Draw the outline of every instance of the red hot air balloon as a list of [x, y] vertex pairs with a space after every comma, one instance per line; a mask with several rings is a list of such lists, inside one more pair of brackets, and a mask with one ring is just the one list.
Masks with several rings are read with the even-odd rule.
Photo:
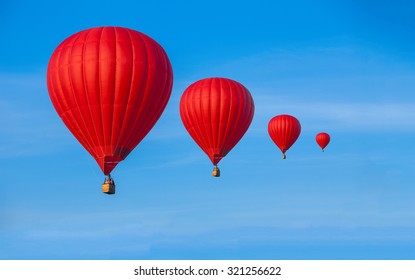
[[329, 134], [325, 133], [326, 132], [322, 132], [316, 135], [316, 140], [317, 144], [321, 147], [322, 151], [324, 152], [325, 147], [329, 144], [330, 140], [330, 138]]
[[183, 124], [193, 139], [207, 155], [215, 167], [211, 175], [217, 177], [221, 176], [217, 165], [221, 159], [227, 155], [243, 136], [247, 130], [253, 118], [254, 112], [254, 103], [251, 95], [247, 88], [238, 82], [227, 78], [207, 78], [198, 81], [189, 86], [184, 92], [181, 98], [180, 105], [180, 113]]
[[271, 138], [279, 148], [283, 154], [282, 158], [285, 159], [286, 157], [285, 153], [295, 142], [298, 138], [300, 134], [301, 130], [301, 126], [299, 121], [295, 117], [288, 115], [278, 115], [271, 119], [268, 125], [268, 131]]
[[68, 37], [54, 51], [50, 59], [47, 71], [47, 84], [50, 97], [57, 112], [67, 127], [81, 144], [96, 160], [109, 182], [113, 182], [110, 177], [110, 173], [120, 161], [124, 160], [131, 151], [136, 147], [152, 128], [161, 115], [170, 97], [173, 80], [172, 68], [167, 55], [161, 46], [151, 38], [144, 34], [127, 28], [117, 27], [98, 27], [85, 30]]

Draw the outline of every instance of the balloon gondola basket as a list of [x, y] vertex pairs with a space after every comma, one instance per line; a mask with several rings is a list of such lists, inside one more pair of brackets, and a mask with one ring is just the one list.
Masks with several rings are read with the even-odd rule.
[[212, 172], [212, 176], [215, 177], [220, 177], [220, 169], [216, 166], [215, 166]]
[[108, 177], [104, 182], [102, 185], [102, 191], [103, 193], [111, 195], [111, 194], [115, 194], [115, 183], [111, 177]]

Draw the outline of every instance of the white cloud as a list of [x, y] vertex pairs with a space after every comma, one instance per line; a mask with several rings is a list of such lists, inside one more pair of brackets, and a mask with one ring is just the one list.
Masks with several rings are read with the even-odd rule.
[[266, 129], [268, 122], [273, 116], [284, 113], [296, 115], [303, 125], [303, 130], [327, 129], [340, 131], [381, 132], [401, 131], [410, 132], [415, 130], [415, 106], [414, 85], [415, 72], [411, 65], [386, 54], [365, 49], [351, 45], [334, 45], [306, 46], [295, 49], [271, 49], [234, 60], [225, 62], [210, 69], [204, 69], [197, 74], [210, 76], [211, 72], [215, 70], [217, 76], [233, 78], [241, 82], [250, 90], [255, 102], [255, 116], [250, 131], [261, 133]]
[[[354, 197], [345, 195], [342, 199], [338, 199], [339, 193], [326, 195], [326, 199], [322, 199], [320, 194], [312, 194], [306, 199], [298, 199], [294, 201], [280, 193], [277, 205], [273, 196], [261, 200], [262, 204], [254, 208], [240, 207], [240, 204], [248, 205], [251, 200], [235, 202], [229, 201], [225, 204], [217, 203], [213, 201], [202, 202], [159, 208], [150, 208], [124, 212], [104, 211], [88, 213], [79, 212], [47, 214], [32, 213], [29, 221], [23, 221], [29, 217], [22, 217], [25, 230], [22, 239], [34, 241], [49, 240], [98, 240], [127, 238], [137, 240], [135, 245], [140, 246], [180, 240], [190, 238], [202, 238], [213, 233], [221, 235], [220, 239], [214, 241], [219, 243], [237, 233], [239, 239], [280, 239], [287, 240], [304, 239], [303, 234], [311, 234], [306, 239], [332, 238], [326, 235], [324, 229], [338, 233], [333, 239], [359, 239], [368, 237], [361, 234], [360, 230], [372, 232], [382, 228], [404, 228], [413, 229], [413, 214], [404, 214], [398, 209], [392, 212], [386, 213], [382, 210], [382, 199], [378, 196], [368, 193]], [[352, 236], [340, 234], [344, 232], [351, 232], [358, 235]], [[381, 239], [387, 238], [389, 234], [379, 234]], [[390, 238], [396, 238], [396, 232]], [[317, 204], [316, 201], [326, 201]], [[354, 205], [352, 210], [349, 205]], [[20, 232], [17, 228], [14, 232]]]
[[[386, 103], [340, 102], [326, 102], [322, 101], [312, 102], [305, 102], [293, 100], [288, 100], [277, 96], [271, 96], [256, 96], [256, 116], [262, 126], [265, 121], [269, 121], [273, 116], [281, 114], [291, 114], [299, 119], [302, 124], [303, 130], [327, 129], [339, 131], [366, 131], [370, 132], [377, 131], [381, 132], [400, 131], [412, 132], [415, 131], [415, 103]], [[284, 103], [280, 101], [284, 99]]]
[[0, 74], [0, 86], [2, 90], [0, 97], [0, 111], [2, 115], [0, 119], [0, 158], [6, 158], [20, 156], [28, 156], [41, 154], [49, 152], [68, 143], [70, 138], [65, 129], [58, 116], [54, 111], [49, 99], [45, 83], [45, 78], [40, 75], [24, 75]]
[[[325, 80], [330, 83], [333, 79], [338, 80], [376, 77], [385, 75], [391, 78], [398, 77], [404, 75], [414, 75], [414, 71], [411, 66], [388, 55], [354, 46], [342, 46], [332, 45], [330, 46], [302, 46], [301, 48], [283, 49], [270, 49], [234, 60], [225, 62], [221, 65], [215, 67], [215, 70], [222, 73], [236, 74], [246, 81], [260, 81], [266, 85], [278, 84], [284, 81], [293, 81], [299, 84], [305, 80]], [[381, 83], [384, 81], [377, 81]]]

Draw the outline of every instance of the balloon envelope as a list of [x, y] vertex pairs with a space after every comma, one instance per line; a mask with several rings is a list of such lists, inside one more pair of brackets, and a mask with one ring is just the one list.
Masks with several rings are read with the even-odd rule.
[[325, 133], [326, 132], [321, 132], [316, 135], [316, 141], [317, 143], [321, 148], [324, 152], [324, 149], [329, 143], [330, 142], [330, 138], [329, 134]]
[[169, 99], [171, 93], [173, 78], [171, 65], [166, 53], [158, 43], [146, 35], [137, 31], [120, 27], [96, 27], [79, 32], [64, 40], [55, 50], [50, 59], [47, 72], [47, 84], [50, 97], [54, 107], [66, 126], [83, 146], [95, 159], [106, 175], [135, 148], [152, 128], [161, 115]]
[[183, 124], [193, 139], [208, 156], [213, 164], [217, 165], [221, 159], [227, 155], [232, 148], [236, 145], [246, 132], [253, 118], [254, 112], [254, 103], [251, 95], [247, 88], [238, 82], [227, 78], [207, 78], [198, 81], [189, 86], [184, 92], [181, 98], [180, 105], [180, 113]]
[[293, 145], [298, 138], [300, 134], [301, 130], [301, 126], [299, 121], [295, 117], [288, 115], [278, 115], [271, 119], [268, 125], [268, 131], [271, 138], [274, 142], [277, 145], [284, 155], [287, 150]]

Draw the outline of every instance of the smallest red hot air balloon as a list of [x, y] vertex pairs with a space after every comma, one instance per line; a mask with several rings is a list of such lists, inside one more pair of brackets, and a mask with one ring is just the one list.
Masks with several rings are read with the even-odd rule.
[[288, 115], [278, 115], [271, 119], [268, 125], [268, 131], [271, 138], [274, 142], [279, 148], [283, 154], [282, 158], [286, 159], [285, 153], [295, 142], [298, 138], [300, 134], [301, 130], [301, 126], [299, 121], [295, 117]]
[[329, 143], [330, 141], [330, 135], [327, 133], [323, 132], [316, 134], [316, 140], [317, 144], [321, 147], [322, 151], [323, 153], [325, 148]]

